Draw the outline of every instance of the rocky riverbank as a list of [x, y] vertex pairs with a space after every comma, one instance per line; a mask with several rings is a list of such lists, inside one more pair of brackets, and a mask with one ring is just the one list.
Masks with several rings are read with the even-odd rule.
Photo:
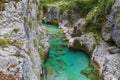
[[[68, 47], [76, 49], [83, 50], [89, 54], [91, 58], [91, 63], [96, 69], [99, 73], [98, 73], [101, 78], [102, 76], [104, 80], [119, 80], [120, 78], [120, 53], [120, 24], [119, 26], [120, 18], [120, 0], [100, 0], [102, 1], [96, 0], [89, 0], [85, 2], [80, 2], [76, 0], [77, 1], [76, 3], [67, 1], [63, 4], [62, 2], [56, 3], [58, 4], [44, 6], [43, 11], [43, 22], [46, 23], [57, 24], [61, 28], [62, 28], [65, 35], [65, 39], [63, 40], [68, 40], [69, 44], [68, 43]], [[43, 27], [42, 28], [41, 19], [41, 12], [42, 14], [40, 2], [39, 0], [1, 0], [0, 3], [0, 63], [1, 61], [0, 68], [0, 80], [40, 80], [40, 74], [42, 74], [42, 65], [47, 55], [49, 47], [47, 30]], [[82, 4], [78, 6], [75, 6], [79, 4]], [[66, 5], [68, 6], [63, 6]]]

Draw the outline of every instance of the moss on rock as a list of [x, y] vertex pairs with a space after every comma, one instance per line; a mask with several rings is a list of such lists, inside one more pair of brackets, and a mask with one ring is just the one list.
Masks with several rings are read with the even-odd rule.
[[98, 63], [92, 60], [90, 66], [84, 70], [80, 71], [82, 72], [79, 72], [83, 74], [91, 80], [103, 80], [103, 78], [99, 71], [99, 65], [97, 64]]

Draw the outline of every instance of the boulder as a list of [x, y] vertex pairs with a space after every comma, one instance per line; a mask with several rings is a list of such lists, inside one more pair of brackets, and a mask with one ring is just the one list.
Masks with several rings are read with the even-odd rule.
[[112, 36], [113, 39], [117, 45], [118, 46], [120, 47], [120, 29], [116, 30], [114, 30]]

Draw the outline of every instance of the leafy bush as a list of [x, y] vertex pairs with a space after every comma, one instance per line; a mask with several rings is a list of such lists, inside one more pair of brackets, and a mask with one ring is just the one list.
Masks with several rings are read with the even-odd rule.
[[96, 5], [95, 2], [96, 4], [96, 0], [69, 0], [69, 2], [67, 2], [67, 4], [64, 3], [60, 5], [60, 12], [64, 12], [65, 10], [78, 12], [82, 15], [81, 16], [85, 17], [90, 10]]
[[87, 33], [88, 32], [93, 32], [97, 34], [100, 34], [101, 33], [101, 29], [104, 24], [106, 21], [106, 15], [108, 15], [110, 13], [111, 9], [112, 6], [115, 1], [116, 0], [99, 0], [98, 4], [95, 6], [97, 7], [95, 7], [87, 14], [86, 21], [86, 25], [85, 25]]
[[[93, 32], [99, 34], [101, 33], [101, 29], [104, 24], [106, 20], [106, 15], [108, 15], [110, 13], [111, 9], [112, 6], [115, 1], [115, 0], [41, 0], [41, 2], [45, 4], [48, 3], [48, 4], [54, 2], [56, 2], [57, 5], [57, 1], [60, 1], [58, 2], [62, 1], [61, 5], [60, 3], [59, 6], [59, 10], [62, 14], [65, 10], [66, 11], [68, 12], [68, 16], [69, 20], [72, 20], [71, 16], [73, 15], [71, 14], [72, 12], [73, 11], [80, 14], [80, 16], [85, 18], [86, 16], [86, 22], [84, 26], [86, 27], [86, 32]], [[47, 7], [45, 6], [44, 6], [44, 10], [43, 10], [44, 12]], [[71, 23], [72, 25], [72, 22]]]
[[2, 46], [9, 43], [7, 39], [0, 39], [0, 46]]

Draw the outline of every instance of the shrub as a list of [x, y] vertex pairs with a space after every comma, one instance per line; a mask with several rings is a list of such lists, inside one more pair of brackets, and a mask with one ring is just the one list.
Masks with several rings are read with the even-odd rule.
[[108, 15], [111, 10], [111, 8], [113, 4], [115, 1], [116, 0], [99, 0], [99, 1], [96, 7], [95, 7], [87, 14], [86, 21], [86, 25], [85, 25], [87, 33], [88, 32], [93, 32], [97, 34], [101, 34], [101, 29], [104, 24], [106, 21], [106, 15]]
[[0, 46], [4, 46], [4, 45], [9, 43], [10, 42], [6, 39], [0, 39]]
[[96, 0], [69, 0], [71, 1], [67, 2], [67, 4], [64, 3], [60, 5], [60, 12], [64, 12], [66, 10], [70, 11], [68, 10], [78, 12], [82, 15], [81, 16], [85, 17], [90, 10], [94, 7], [95, 4], [96, 6], [95, 2], [96, 4]]

